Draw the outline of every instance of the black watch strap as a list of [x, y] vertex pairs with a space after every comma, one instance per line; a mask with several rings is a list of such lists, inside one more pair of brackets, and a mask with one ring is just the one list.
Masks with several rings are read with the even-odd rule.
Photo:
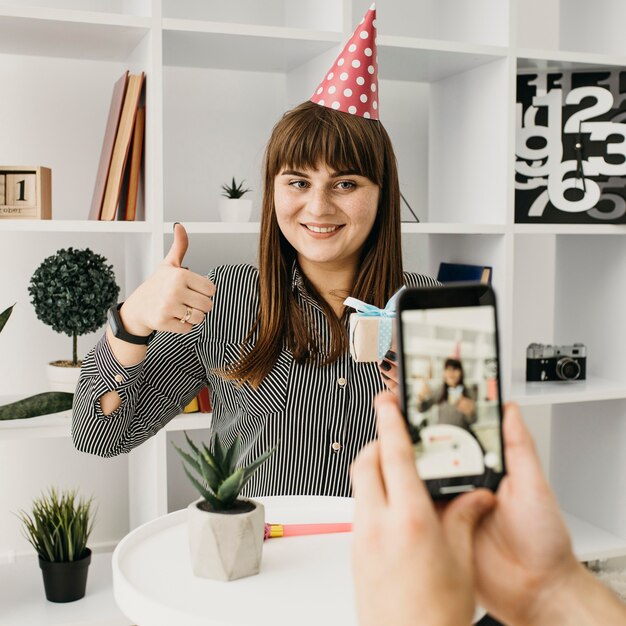
[[145, 336], [134, 335], [126, 331], [124, 327], [119, 314], [119, 310], [124, 302], [113, 305], [108, 312], [108, 321], [112, 331], [113, 335], [117, 338], [126, 342], [138, 345], [147, 345], [157, 332], [153, 330], [149, 335]]

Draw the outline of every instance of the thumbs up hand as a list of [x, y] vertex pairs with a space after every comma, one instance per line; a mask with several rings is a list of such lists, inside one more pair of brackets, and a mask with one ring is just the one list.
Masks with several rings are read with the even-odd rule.
[[177, 222], [174, 227], [174, 240], [167, 254], [154, 273], [127, 298], [120, 310], [120, 316], [125, 329], [130, 333], [140, 335], [148, 335], [154, 330], [185, 334], [191, 331], [194, 325], [201, 323], [212, 307], [212, 297], [215, 293], [215, 285], [206, 277], [192, 272], [183, 266], [184, 257], [188, 248], [188, 236], [184, 227]]

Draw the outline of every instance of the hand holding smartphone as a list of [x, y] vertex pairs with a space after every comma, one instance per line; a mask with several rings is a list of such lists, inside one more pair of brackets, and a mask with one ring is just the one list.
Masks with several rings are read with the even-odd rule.
[[[499, 349], [495, 293], [489, 284], [464, 283], [433, 287], [411, 288], [401, 291], [397, 305], [396, 328], [398, 341], [400, 390], [403, 413], [410, 427], [417, 469], [434, 499], [448, 498], [481, 487], [495, 491], [505, 472], [502, 438], [502, 409], [499, 367]], [[431, 378], [425, 382], [423, 374], [427, 370]]]

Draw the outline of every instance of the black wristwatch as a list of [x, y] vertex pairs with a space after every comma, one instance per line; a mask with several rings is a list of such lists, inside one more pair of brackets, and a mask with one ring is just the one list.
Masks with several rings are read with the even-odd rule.
[[113, 305], [109, 310], [107, 315], [109, 324], [111, 328], [113, 335], [117, 338], [123, 341], [139, 345], [147, 345], [157, 332], [153, 330], [148, 336], [142, 336], [134, 335], [127, 332], [124, 327], [119, 314], [119, 310], [124, 302]]

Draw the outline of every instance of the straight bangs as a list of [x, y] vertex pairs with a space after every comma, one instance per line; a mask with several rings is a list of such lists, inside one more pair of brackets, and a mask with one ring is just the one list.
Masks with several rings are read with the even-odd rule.
[[267, 181], [273, 181], [283, 168], [301, 169], [316, 168], [321, 164], [326, 164], [335, 171], [349, 172], [366, 177], [379, 186], [383, 185], [385, 147], [378, 122], [335, 111], [311, 102], [306, 102], [285, 114], [275, 127], [268, 145], [266, 157], [266, 169]]

